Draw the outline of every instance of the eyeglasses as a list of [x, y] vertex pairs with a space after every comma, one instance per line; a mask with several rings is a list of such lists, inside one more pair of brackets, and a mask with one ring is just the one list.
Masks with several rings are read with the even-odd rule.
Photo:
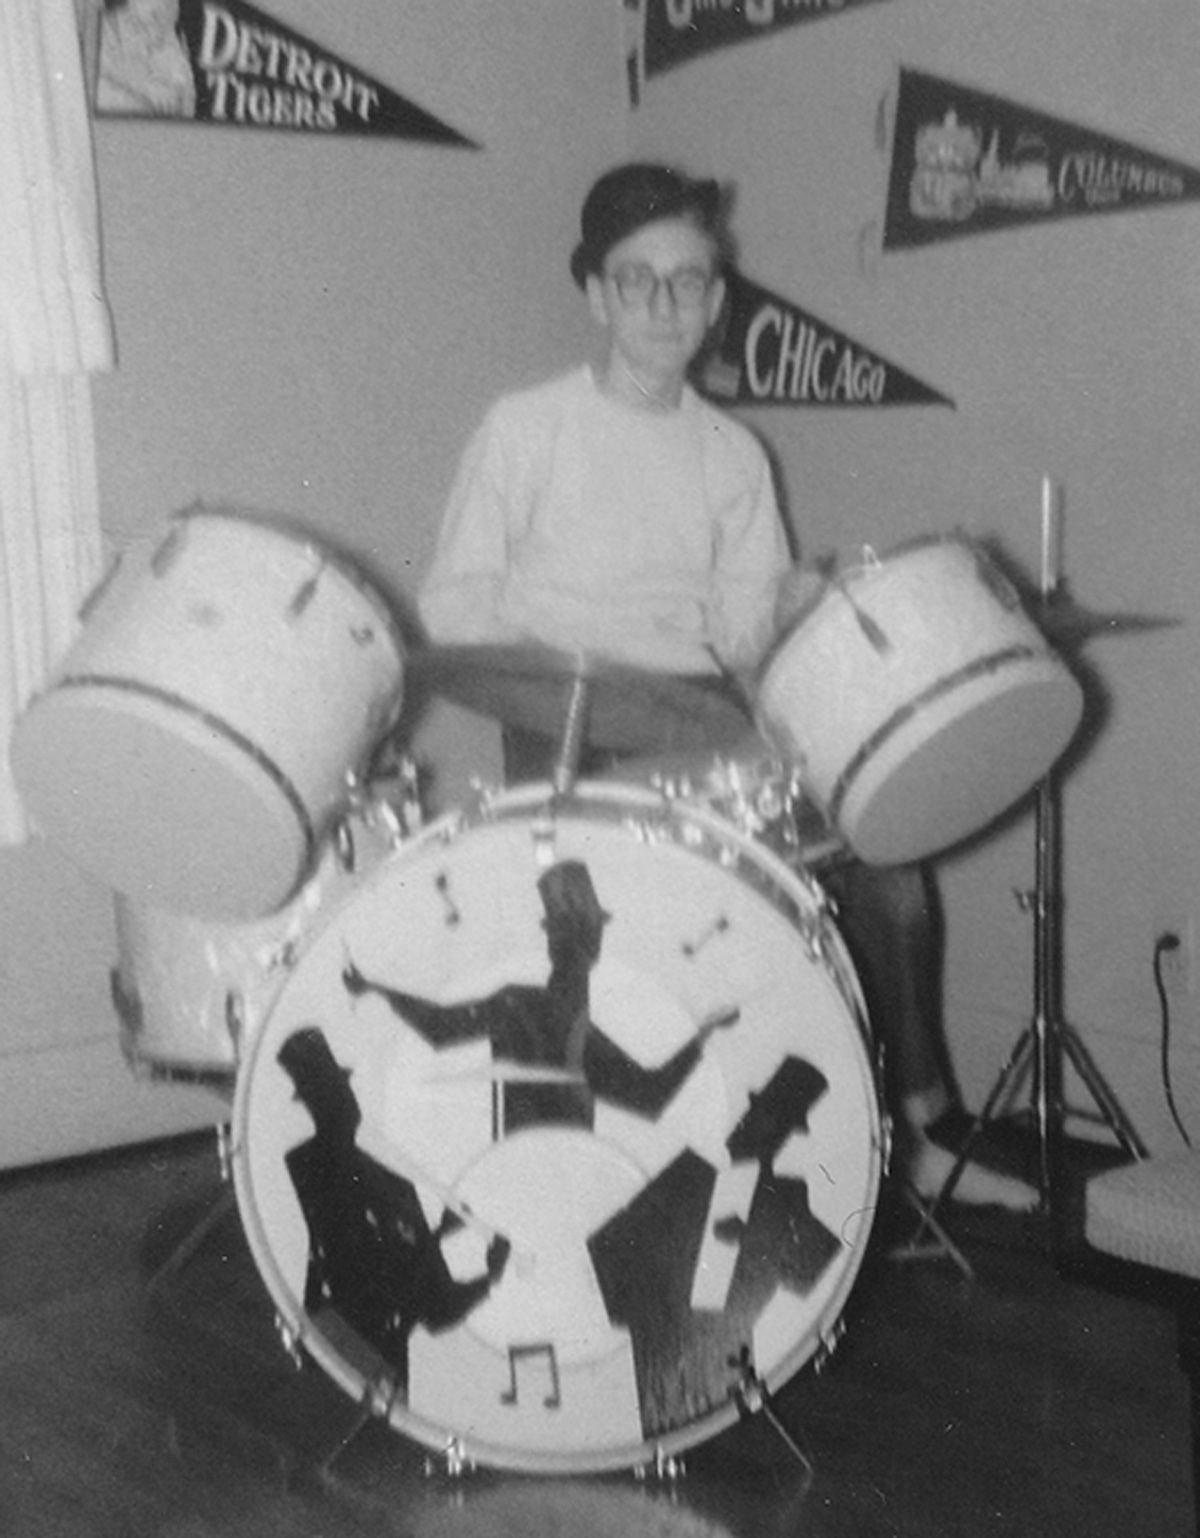
[[704, 302], [714, 282], [713, 274], [702, 267], [684, 266], [662, 275], [644, 262], [620, 266], [609, 274], [624, 307], [651, 309], [661, 289], [665, 289], [674, 307], [682, 309], [696, 308]]

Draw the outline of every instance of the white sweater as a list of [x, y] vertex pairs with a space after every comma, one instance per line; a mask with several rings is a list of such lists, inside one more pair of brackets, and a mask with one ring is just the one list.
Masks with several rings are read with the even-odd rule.
[[699, 673], [754, 664], [771, 638], [776, 590], [789, 559], [766, 454], [749, 430], [687, 388], [679, 409], [664, 413], [633, 408], [601, 390], [588, 366], [538, 386], [505, 396], [492, 407], [465, 453], [448, 505], [433, 565], [418, 600], [429, 636], [437, 643], [513, 643], [532, 640], [657, 671]]

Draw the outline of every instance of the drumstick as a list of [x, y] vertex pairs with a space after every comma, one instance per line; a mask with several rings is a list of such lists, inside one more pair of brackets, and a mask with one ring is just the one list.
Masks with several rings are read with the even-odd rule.
[[[429, 1085], [484, 1082], [506, 1084], [586, 1085], [586, 1074], [549, 1065], [516, 1063], [500, 1060], [441, 1073], [427, 1075], [422, 1082]], [[703, 1042], [713, 1031], [734, 1025], [740, 1017], [740, 1008], [736, 1005], [713, 1010], [698, 1022], [697, 1033]]]
[[697, 1028], [698, 1037], [702, 1042], [716, 1030], [726, 1028], [738, 1022], [741, 1014], [740, 1006], [729, 1006], [709, 1013], [705, 1018], [701, 1020]]
[[427, 1075], [423, 1081], [428, 1084], [467, 1083], [474, 1082], [554, 1084], [582, 1084], [587, 1081], [581, 1073], [552, 1066], [534, 1064], [528, 1065], [500, 1060], [481, 1065], [456, 1069], [448, 1072]]
[[881, 655], [891, 650], [891, 643], [886, 634], [872, 616], [862, 609], [847, 588], [844, 578], [832, 574], [827, 580], [843, 597], [851, 609], [862, 632], [873, 649]]

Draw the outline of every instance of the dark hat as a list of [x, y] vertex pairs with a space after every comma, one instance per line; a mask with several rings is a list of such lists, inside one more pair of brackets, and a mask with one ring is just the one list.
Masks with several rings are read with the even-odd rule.
[[570, 269], [577, 286], [584, 288], [588, 274], [598, 272], [611, 248], [645, 225], [661, 220], [690, 215], [714, 234], [721, 207], [721, 187], [715, 180], [693, 180], [665, 165], [650, 163], [627, 163], [605, 174], [594, 184], [583, 205], [581, 217], [581, 240], [570, 258]]
[[565, 920], [598, 927], [610, 919], [611, 915], [600, 906], [587, 866], [579, 860], [564, 860], [552, 866], [539, 878], [538, 885], [548, 919]]
[[294, 1081], [312, 1083], [328, 1082], [337, 1075], [349, 1080], [351, 1071], [342, 1067], [334, 1057], [323, 1031], [317, 1027], [307, 1026], [294, 1031], [284, 1042], [277, 1053], [277, 1060]]

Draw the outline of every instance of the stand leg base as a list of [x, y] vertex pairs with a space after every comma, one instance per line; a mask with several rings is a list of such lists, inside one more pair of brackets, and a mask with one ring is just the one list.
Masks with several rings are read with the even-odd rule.
[[[930, 1202], [922, 1198], [911, 1185], [907, 1185], [904, 1192], [907, 1203], [920, 1215], [920, 1222], [912, 1237], [905, 1244], [896, 1246], [889, 1251], [889, 1258], [900, 1262], [948, 1258], [953, 1261], [967, 1281], [974, 1281], [975, 1273], [972, 1265], [950, 1236], [935, 1214], [935, 1209], [942, 1199], [942, 1192]], [[934, 1235], [931, 1241], [923, 1242], [926, 1232]]]

